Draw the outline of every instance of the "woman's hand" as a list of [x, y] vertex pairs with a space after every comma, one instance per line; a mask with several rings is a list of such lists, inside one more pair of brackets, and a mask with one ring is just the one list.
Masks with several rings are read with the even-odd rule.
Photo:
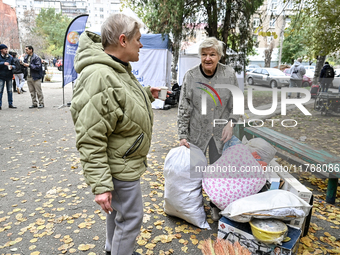
[[111, 206], [112, 195], [111, 192], [104, 192], [106, 193], [99, 194], [95, 196], [95, 202], [99, 204], [103, 210], [107, 213], [112, 212], [113, 210]]
[[159, 91], [162, 89], [155, 87], [150, 87], [150, 90], [152, 95], [156, 100], [158, 97]]
[[190, 148], [190, 146], [186, 139], [181, 139], [180, 142], [180, 146], [184, 146], [183, 145], [187, 147], [188, 148]]
[[222, 140], [224, 144], [225, 143], [232, 138], [233, 132], [233, 128], [232, 124], [233, 125], [231, 121], [230, 120], [224, 128], [223, 127], [221, 142]]
[[[158, 99], [159, 93], [161, 89], [162, 88], [154, 87], [150, 87], [150, 89], [152, 96], [156, 99]], [[167, 94], [171, 94], [172, 93], [171, 91], [167, 91]], [[169, 95], [165, 96], [168, 97], [169, 97]]]

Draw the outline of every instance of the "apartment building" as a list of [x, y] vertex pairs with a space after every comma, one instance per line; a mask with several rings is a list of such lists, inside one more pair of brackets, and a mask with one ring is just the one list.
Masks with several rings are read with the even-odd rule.
[[[294, 4], [292, 0], [265, 0], [262, 6], [258, 9], [256, 14], [252, 17], [253, 33], [254, 31], [253, 38], [258, 44], [256, 49], [257, 55], [249, 57], [250, 63], [259, 65], [264, 67], [264, 50], [270, 47], [273, 47], [272, 59], [271, 66], [275, 66], [278, 65], [279, 59], [279, 50], [280, 42], [284, 39], [283, 36], [284, 29], [290, 25], [291, 19], [295, 14], [293, 7], [293, 3]], [[270, 35], [263, 36], [260, 32], [270, 32]]]
[[36, 14], [39, 14], [42, 8], [54, 8], [56, 12], [61, 13], [71, 18], [75, 17], [82, 14], [89, 14], [88, 23], [88, 27], [96, 25], [100, 25], [110, 14], [121, 11], [120, 10], [121, 5], [119, 0], [15, 0], [15, 7], [17, 15], [21, 19], [23, 16], [25, 11], [30, 10], [34, 10]]
[[16, 14], [14, 8], [0, 0], [0, 44], [6, 44], [6, 45], [9, 49], [13, 49], [15, 50], [20, 48], [19, 39], [17, 20]]

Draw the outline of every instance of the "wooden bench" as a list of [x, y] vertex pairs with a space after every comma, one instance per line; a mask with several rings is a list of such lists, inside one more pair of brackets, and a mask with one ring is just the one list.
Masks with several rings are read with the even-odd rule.
[[[247, 138], [258, 137], [262, 138], [273, 145], [305, 161], [309, 164], [319, 165], [321, 167], [329, 174], [328, 178], [328, 182], [326, 198], [326, 202], [333, 204], [335, 203], [337, 189], [338, 183], [338, 179], [340, 176], [340, 158], [327, 152], [323, 150], [317, 149], [307, 144], [302, 143], [295, 139], [275, 131], [269, 128], [263, 127], [245, 127], [242, 125], [236, 125], [235, 135], [241, 140], [244, 134]], [[338, 171], [330, 171], [331, 168]], [[300, 171], [300, 169], [298, 168], [295, 170]]]

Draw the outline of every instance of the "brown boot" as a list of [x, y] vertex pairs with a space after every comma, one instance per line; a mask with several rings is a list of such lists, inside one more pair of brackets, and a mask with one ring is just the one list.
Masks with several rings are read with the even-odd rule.
[[20, 94], [20, 90], [17, 86], [17, 93]]

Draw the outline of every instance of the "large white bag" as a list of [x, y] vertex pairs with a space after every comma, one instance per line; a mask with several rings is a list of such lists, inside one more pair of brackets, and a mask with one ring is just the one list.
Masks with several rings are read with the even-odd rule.
[[203, 153], [199, 148], [192, 144], [190, 144], [190, 149], [186, 148], [184, 145], [170, 150], [165, 160], [164, 169], [165, 186], [164, 199], [165, 199], [164, 206], [164, 210], [167, 214], [181, 218], [192, 224], [201, 228], [205, 228], [210, 229], [209, 225], [206, 220], [206, 215], [204, 209], [202, 190], [202, 178], [196, 178], [195, 171], [195, 166], [206, 167], [207, 161]]
[[246, 145], [251, 152], [257, 152], [257, 153], [261, 158], [264, 161], [268, 164], [274, 157], [277, 151], [273, 146], [262, 138], [254, 138], [248, 141], [246, 137], [244, 136], [242, 140], [242, 144]]
[[224, 216], [232, 220], [239, 222], [249, 222], [253, 218], [272, 218], [284, 220], [291, 220], [294, 218], [302, 218], [308, 215], [311, 207], [308, 203], [294, 194], [288, 191], [277, 189], [279, 190], [271, 190], [246, 197], [240, 199], [233, 202], [226, 207], [221, 213]]

